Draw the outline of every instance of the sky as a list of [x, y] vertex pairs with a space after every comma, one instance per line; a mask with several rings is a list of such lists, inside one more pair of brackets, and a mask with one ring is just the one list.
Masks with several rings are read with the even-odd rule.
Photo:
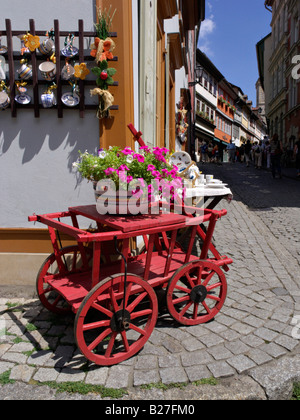
[[272, 14], [264, 8], [265, 0], [206, 0], [206, 6], [205, 19], [201, 24], [198, 48], [205, 53], [215, 66], [229, 82], [241, 88], [244, 93], [253, 102], [253, 106], [256, 106], [256, 92], [255, 85], [259, 77], [256, 52], [256, 44], [272, 31], [270, 26]]

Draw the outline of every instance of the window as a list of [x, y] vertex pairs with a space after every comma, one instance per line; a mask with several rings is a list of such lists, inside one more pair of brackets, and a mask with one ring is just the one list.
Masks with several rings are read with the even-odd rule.
[[290, 109], [294, 108], [297, 104], [297, 81], [292, 78], [290, 78], [290, 82], [289, 97], [289, 109]]
[[283, 113], [281, 113], [280, 120], [280, 129], [279, 134], [279, 138], [282, 142], [284, 140], [283, 135], [284, 134], [283, 129], [284, 128], [283, 125], [284, 124]]
[[213, 81], [212, 77], [209, 77], [209, 92], [212, 93], [213, 93]]
[[207, 90], [208, 88], [208, 75], [205, 71], [203, 74], [204, 82], [204, 86]]
[[215, 80], [214, 81], [214, 85], [213, 94], [216, 98], [217, 92], [217, 84]]
[[298, 16], [294, 16], [292, 19], [291, 36], [291, 45], [292, 45], [298, 41], [299, 35], [299, 21]]
[[277, 81], [278, 88], [278, 92], [280, 92], [282, 88], [282, 65], [280, 62], [280, 65], [278, 67], [278, 83]]

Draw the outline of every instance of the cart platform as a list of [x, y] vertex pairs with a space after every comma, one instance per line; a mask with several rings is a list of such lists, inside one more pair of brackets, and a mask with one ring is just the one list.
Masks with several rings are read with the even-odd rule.
[[[155, 326], [158, 315], [158, 304], [155, 290], [160, 288], [165, 294], [165, 302], [171, 316], [179, 323], [185, 325], [196, 325], [211, 321], [221, 309], [225, 301], [227, 293], [227, 284], [224, 272], [229, 270], [232, 259], [219, 253], [212, 243], [212, 237], [217, 221], [227, 214], [226, 210], [197, 209], [198, 214], [178, 214], [174, 212], [123, 217], [99, 214], [95, 205], [72, 207], [65, 212], [30, 216], [28, 220], [39, 222], [48, 226], [54, 252], [46, 259], [37, 276], [37, 291], [42, 304], [52, 312], [63, 315], [71, 311], [76, 314], [74, 330], [76, 341], [80, 350], [89, 360], [101, 365], [112, 365], [125, 360], [137, 353], [147, 341]], [[92, 231], [80, 229], [78, 219], [79, 215], [95, 222], [98, 227]], [[188, 229], [190, 239], [186, 250], [176, 241], [178, 233], [181, 229]], [[138, 255], [133, 255], [130, 244], [132, 238], [142, 238], [145, 245]], [[61, 246], [59, 236], [60, 231], [74, 238], [77, 244], [65, 248]], [[200, 256], [191, 255], [196, 235], [200, 236], [203, 242]], [[71, 224], [65, 223], [60, 219], [71, 219]]]

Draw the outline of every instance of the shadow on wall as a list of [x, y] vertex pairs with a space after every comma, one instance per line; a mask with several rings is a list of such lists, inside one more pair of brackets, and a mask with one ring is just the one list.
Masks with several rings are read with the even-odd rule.
[[[40, 118], [34, 119], [32, 116], [32, 111], [26, 110], [18, 111], [18, 115], [16, 119], [12, 119], [9, 114], [5, 118], [1, 118], [0, 139], [0, 159], [13, 151], [14, 157], [18, 159], [18, 164], [24, 165], [31, 164], [35, 166], [33, 161], [43, 159], [47, 156], [48, 161], [55, 157], [57, 164], [61, 164], [59, 156], [61, 156], [64, 166], [67, 161], [67, 166], [70, 172], [72, 171], [72, 164], [78, 159], [78, 151], [84, 151], [95, 152], [99, 146], [99, 123], [94, 112], [86, 113], [85, 118], [74, 117], [74, 111], [65, 111], [64, 118], [58, 119], [54, 112], [50, 114], [48, 110], [41, 113]], [[50, 152], [54, 152], [52, 156]], [[57, 152], [60, 152], [58, 157]]]

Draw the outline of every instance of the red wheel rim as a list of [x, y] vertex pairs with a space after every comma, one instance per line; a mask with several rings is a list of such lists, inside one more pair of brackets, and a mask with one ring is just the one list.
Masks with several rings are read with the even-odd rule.
[[75, 335], [78, 347], [84, 356], [89, 360], [99, 365], [106, 366], [117, 364], [135, 355], [144, 345], [150, 336], [156, 324], [158, 313], [158, 307], [156, 295], [152, 287], [138, 276], [128, 274], [126, 292], [123, 291], [124, 277], [121, 273], [103, 281], [88, 294], [82, 303], [77, 313], [75, 321]]
[[[62, 296], [53, 289], [45, 280], [45, 276], [53, 274], [59, 273], [54, 253], [48, 256], [48, 257], [42, 265], [37, 276], [36, 283], [36, 289], [40, 300], [44, 307], [53, 313], [61, 315], [67, 314], [71, 311], [71, 307]], [[60, 250], [60, 254], [66, 262], [66, 273], [69, 274], [78, 271], [82, 271], [83, 267], [83, 263], [80, 257], [79, 247], [75, 245], [63, 248]], [[88, 248], [85, 248], [88, 263], [92, 260], [92, 250]]]
[[175, 272], [169, 283], [167, 291], [167, 305], [170, 313], [173, 318], [180, 323], [186, 325], [196, 325], [207, 322], [214, 318], [220, 310], [225, 302], [227, 291], [227, 285], [225, 276], [222, 270], [217, 266], [211, 262], [207, 261], [195, 261], [185, 265]]

